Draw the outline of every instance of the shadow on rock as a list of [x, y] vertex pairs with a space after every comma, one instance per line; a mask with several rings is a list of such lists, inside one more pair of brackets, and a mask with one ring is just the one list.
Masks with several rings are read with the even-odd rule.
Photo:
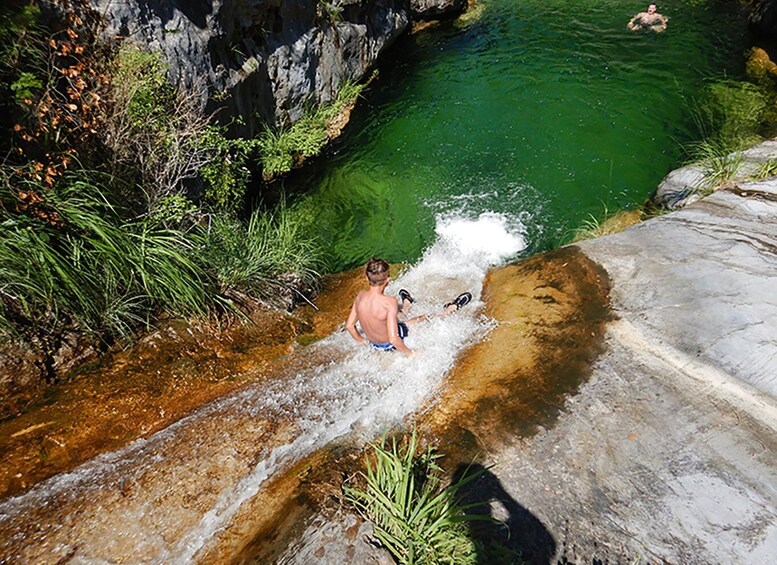
[[540, 520], [507, 493], [498, 478], [485, 467], [478, 464], [471, 465], [460, 465], [453, 477], [454, 484], [466, 475], [480, 475], [461, 489], [462, 504], [471, 505], [467, 513], [489, 516], [495, 521], [482, 521], [468, 522], [471, 537], [478, 542], [478, 551], [477, 564], [482, 565], [495, 565], [528, 563], [539, 564], [553, 564], [556, 551], [556, 541]]

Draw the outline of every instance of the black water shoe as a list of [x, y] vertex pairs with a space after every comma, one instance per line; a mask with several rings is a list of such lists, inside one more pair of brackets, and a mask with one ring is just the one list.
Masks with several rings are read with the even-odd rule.
[[464, 292], [457, 297], [451, 302], [444, 305], [444, 308], [448, 308], [450, 306], [456, 306], [456, 310], [458, 310], [465, 305], [469, 303], [472, 299], [472, 295], [468, 292]]
[[412, 304], [416, 301], [415, 300], [406, 289], [400, 289], [398, 293], [398, 295], [403, 302], [406, 300]]

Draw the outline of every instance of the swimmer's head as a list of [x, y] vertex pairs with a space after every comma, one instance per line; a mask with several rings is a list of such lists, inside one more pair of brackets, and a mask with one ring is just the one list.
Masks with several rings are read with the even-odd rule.
[[650, 14], [655, 13], [657, 9], [657, 5], [655, 3], [651, 3], [648, 5], [647, 12]]

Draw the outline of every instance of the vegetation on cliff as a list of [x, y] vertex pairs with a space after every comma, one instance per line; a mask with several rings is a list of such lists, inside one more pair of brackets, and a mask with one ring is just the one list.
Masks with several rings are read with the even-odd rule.
[[288, 305], [289, 289], [312, 288], [320, 259], [308, 214], [289, 207], [241, 216], [259, 141], [227, 138], [224, 128], [203, 112], [199, 98], [192, 90], [177, 89], [168, 82], [162, 58], [129, 45], [107, 45], [96, 40], [97, 19], [86, 9], [72, 10], [63, 21], [47, 22], [35, 2], [16, 2], [0, 11], [0, 95], [3, 162], [0, 166], [0, 332], [28, 339], [72, 330], [109, 340], [148, 325], [162, 312], [180, 316], [199, 316], [240, 306], [250, 298]]

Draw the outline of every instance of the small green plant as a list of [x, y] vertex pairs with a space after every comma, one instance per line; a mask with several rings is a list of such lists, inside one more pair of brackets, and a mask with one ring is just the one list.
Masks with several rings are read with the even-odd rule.
[[317, 5], [317, 13], [318, 17], [332, 23], [342, 21], [343, 5], [343, 0], [318, 0]]
[[312, 157], [320, 153], [330, 138], [329, 128], [331, 123], [351, 104], [357, 99], [365, 85], [346, 80], [342, 83], [334, 100], [315, 109], [306, 111], [301, 118], [289, 128], [282, 128], [275, 130], [268, 128], [260, 136], [258, 141], [265, 178], [269, 178], [286, 173], [306, 158]]
[[777, 175], [777, 159], [771, 159], [761, 164], [752, 175], [753, 180], [763, 180]]
[[461, 503], [460, 490], [480, 474], [476, 473], [466, 474], [457, 482], [445, 486], [442, 469], [436, 463], [440, 456], [430, 448], [420, 452], [416, 432], [404, 440], [381, 438], [378, 442], [370, 444], [371, 455], [366, 459], [366, 471], [362, 476], [366, 484], [363, 490], [349, 484], [344, 485], [345, 496], [373, 526], [375, 536], [391, 553], [400, 564], [473, 564], [477, 562], [478, 544], [468, 536], [466, 522], [491, 521], [490, 517], [467, 513], [471, 506]]
[[619, 232], [641, 221], [641, 212], [638, 210], [620, 210], [610, 215], [607, 206], [605, 206], [602, 215], [598, 217], [590, 213], [587, 219], [583, 220], [582, 225], [574, 231], [572, 242], [577, 242], [585, 240], [592, 239]]
[[245, 295], [271, 300], [282, 288], [284, 275], [290, 275], [305, 284], [313, 284], [318, 276], [317, 269], [320, 262], [319, 248], [312, 233], [312, 219], [307, 213], [281, 204], [274, 213], [254, 211], [246, 224], [235, 216], [224, 215], [214, 216], [204, 238], [201, 259], [205, 269], [213, 273], [221, 293], [232, 298]]
[[179, 194], [174, 194], [160, 199], [157, 206], [150, 215], [151, 219], [160, 224], [168, 227], [181, 225], [187, 217], [193, 216], [197, 214], [198, 210], [197, 206], [190, 200], [184, 196]]
[[113, 81], [127, 98], [126, 105], [123, 109], [132, 125], [136, 127], [157, 129], [164, 128], [167, 111], [175, 99], [175, 87], [166, 79], [167, 65], [160, 53], [146, 51], [127, 43], [119, 51], [116, 57]]
[[226, 137], [223, 127], [211, 125], [205, 128], [199, 140], [200, 145], [212, 154], [211, 158], [200, 168], [200, 175], [206, 184], [205, 195], [206, 200], [218, 210], [229, 212], [239, 209], [243, 205], [246, 189], [251, 176], [249, 164], [260, 145], [258, 140], [239, 138], [231, 139]]
[[740, 171], [744, 162], [743, 152], [739, 150], [730, 151], [731, 146], [728, 142], [714, 139], [704, 140], [691, 145], [691, 155], [693, 155], [693, 161], [699, 164], [704, 172], [704, 177], [696, 190], [702, 194], [709, 194], [717, 187], [733, 179]]

